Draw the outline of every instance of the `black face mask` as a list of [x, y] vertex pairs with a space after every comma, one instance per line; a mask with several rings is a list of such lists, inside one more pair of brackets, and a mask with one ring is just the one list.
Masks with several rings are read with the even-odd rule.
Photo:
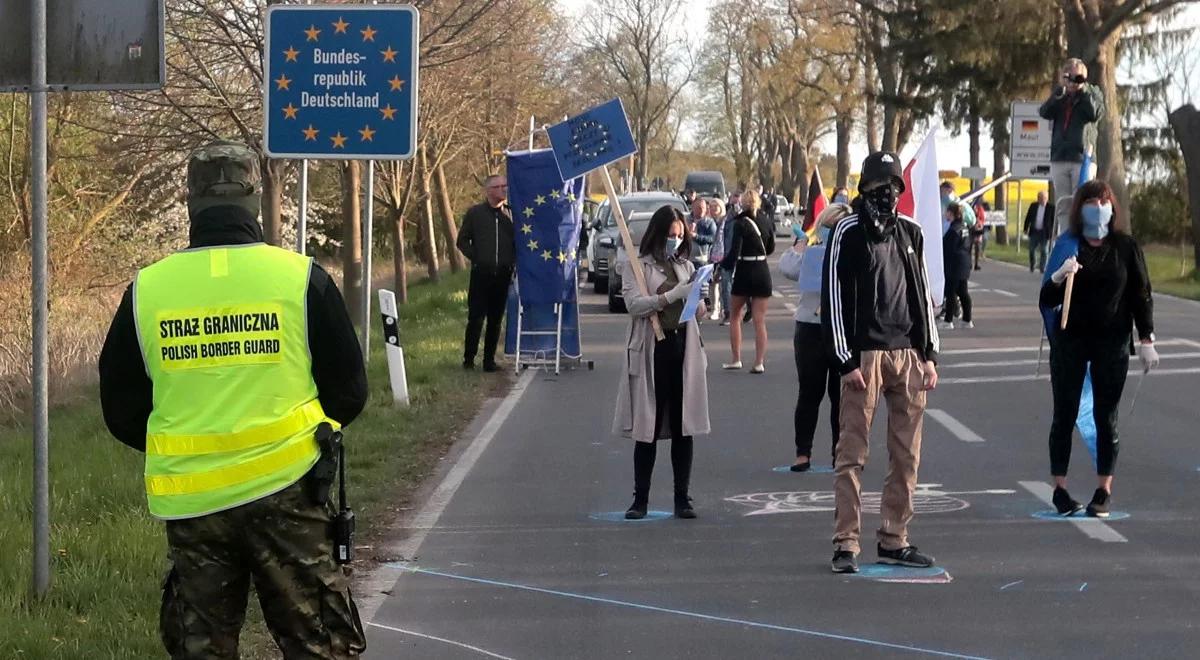
[[863, 214], [867, 221], [864, 226], [870, 239], [878, 241], [888, 238], [894, 233], [896, 222], [896, 206], [900, 192], [897, 186], [893, 184], [880, 186], [862, 194], [863, 202]]

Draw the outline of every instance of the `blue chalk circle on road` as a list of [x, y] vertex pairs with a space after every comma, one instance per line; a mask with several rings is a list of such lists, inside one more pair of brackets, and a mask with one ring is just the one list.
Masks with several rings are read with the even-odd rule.
[[[800, 472], [794, 473], [799, 475], [808, 474], [833, 474], [834, 470], [831, 466], [823, 465], [813, 465], [805, 472]], [[773, 471], [779, 473], [791, 473], [790, 465], [784, 465], [772, 468]]]
[[874, 563], [875, 564], [863, 564], [858, 573], [845, 575], [848, 577], [888, 582], [909, 583], [946, 583], [951, 581], [951, 577], [944, 568], [938, 566], [923, 568]]
[[607, 522], [634, 523], [640, 523], [668, 519], [674, 517], [673, 513], [665, 511], [655, 510], [650, 510], [644, 518], [636, 520], [630, 520], [625, 518], [625, 511], [592, 513], [589, 517], [592, 519]]
[[1105, 518], [1095, 518], [1087, 516], [1085, 512], [1081, 511], [1071, 516], [1063, 516], [1052, 510], [1044, 510], [1033, 513], [1032, 517], [1043, 520], [1058, 521], [1085, 521], [1108, 522], [1130, 518], [1129, 512], [1111, 511], [1109, 517]]

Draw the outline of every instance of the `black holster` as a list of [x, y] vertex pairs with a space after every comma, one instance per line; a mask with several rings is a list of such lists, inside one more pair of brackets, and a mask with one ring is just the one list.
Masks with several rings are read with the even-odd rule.
[[310, 470], [306, 480], [305, 487], [311, 502], [319, 506], [323, 506], [329, 502], [333, 484], [338, 472], [339, 452], [342, 441], [342, 435], [340, 431], [335, 431], [328, 422], [321, 422], [314, 433], [320, 452], [318, 460]]

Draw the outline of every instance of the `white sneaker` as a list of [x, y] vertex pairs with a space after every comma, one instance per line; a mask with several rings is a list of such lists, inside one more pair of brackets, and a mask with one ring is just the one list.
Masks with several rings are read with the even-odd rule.
[[714, 321], [719, 320], [720, 316], [719, 311], [715, 310], [710, 313], [709, 318], [709, 319]]
[[729, 363], [722, 363], [722, 369], [729, 370], [740, 370], [742, 367], [742, 362], [740, 361]]
[[975, 326], [973, 322], [969, 321], [962, 324], [961, 324], [963, 328], [973, 329]]
[[938, 330], [954, 330], [955, 326], [953, 322], [938, 321]]

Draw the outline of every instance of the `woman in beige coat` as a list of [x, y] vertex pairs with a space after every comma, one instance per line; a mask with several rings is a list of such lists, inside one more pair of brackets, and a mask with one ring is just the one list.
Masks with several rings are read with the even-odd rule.
[[[665, 206], [655, 212], [642, 239], [637, 261], [622, 260], [622, 292], [631, 320], [614, 424], [614, 433], [630, 436], [635, 440], [634, 455], [635, 483], [634, 501], [625, 514], [626, 519], [641, 519], [647, 514], [649, 489], [659, 439], [671, 439], [675, 514], [678, 518], [696, 518], [688, 492], [693, 451], [693, 435], [709, 433], [706, 369], [707, 363], [696, 319], [681, 323], [680, 316], [690, 288], [694, 267], [688, 260], [690, 239], [684, 217], [675, 207]], [[643, 270], [650, 295], [641, 294], [632, 271], [635, 266]], [[666, 337], [656, 340], [650, 319], [657, 314]], [[696, 315], [697, 319], [704, 313], [702, 301]]]

